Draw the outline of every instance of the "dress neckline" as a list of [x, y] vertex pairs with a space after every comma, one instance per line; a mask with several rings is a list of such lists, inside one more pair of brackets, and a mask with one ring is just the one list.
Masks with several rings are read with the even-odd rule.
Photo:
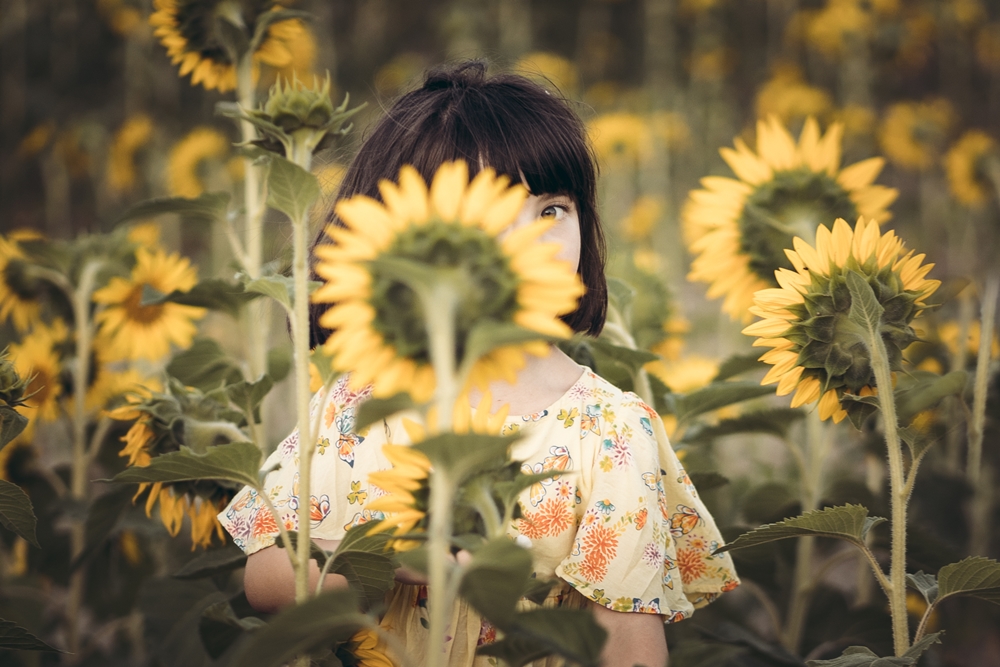
[[505, 418], [505, 423], [517, 420], [522, 421], [526, 418], [535, 418], [530, 421], [537, 421], [543, 413], [552, 413], [559, 404], [563, 402], [578, 386], [580, 386], [592, 371], [589, 367], [580, 365], [581, 373], [574, 383], [561, 395], [549, 405], [539, 410], [527, 414], [509, 415]]

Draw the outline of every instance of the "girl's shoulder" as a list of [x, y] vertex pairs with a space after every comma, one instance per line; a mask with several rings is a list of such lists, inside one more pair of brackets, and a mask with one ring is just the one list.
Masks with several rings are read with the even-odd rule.
[[652, 429], [648, 427], [654, 420], [659, 421], [659, 415], [634, 392], [623, 390], [588, 368], [584, 372], [579, 381], [569, 390], [560, 403], [564, 403], [571, 409], [576, 408], [582, 414], [600, 417], [611, 424], [628, 424], [637, 423], [648, 426], [642, 430], [653, 436]]

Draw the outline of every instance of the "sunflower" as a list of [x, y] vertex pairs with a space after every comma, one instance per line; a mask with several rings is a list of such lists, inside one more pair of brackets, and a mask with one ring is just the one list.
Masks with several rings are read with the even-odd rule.
[[[180, 77], [191, 73], [191, 85], [201, 84], [208, 90], [216, 89], [220, 92], [232, 91], [238, 83], [235, 65], [217, 28], [219, 20], [229, 20], [234, 12], [240, 15], [234, 18], [252, 29], [261, 15], [279, 7], [273, 0], [243, 0], [235, 3], [222, 0], [154, 0], [155, 11], [150, 17], [149, 22], [173, 63], [180, 66]], [[267, 33], [253, 56], [253, 73], [255, 81], [262, 63], [278, 69], [292, 65], [294, 57], [290, 46], [302, 38], [305, 29], [301, 22], [293, 19], [274, 23], [267, 28]]]
[[720, 366], [718, 360], [698, 355], [688, 355], [679, 359], [670, 361], [654, 361], [647, 364], [644, 368], [658, 378], [674, 393], [688, 393], [707, 386], [718, 374]]
[[169, 152], [167, 170], [168, 187], [173, 195], [191, 198], [198, 197], [205, 188], [198, 171], [204, 161], [222, 158], [229, 151], [230, 141], [219, 132], [209, 127], [197, 127], [173, 146]]
[[969, 206], [980, 206], [987, 201], [993, 192], [992, 187], [990, 170], [996, 171], [997, 167], [998, 149], [997, 144], [989, 135], [977, 130], [970, 130], [963, 135], [946, 154], [944, 161], [949, 184], [953, 196], [960, 202]]
[[624, 112], [615, 112], [599, 116], [588, 124], [588, 133], [595, 152], [599, 160], [610, 163], [624, 162], [633, 163], [646, 160], [650, 157], [651, 135], [650, 130], [643, 118], [635, 114]]
[[784, 253], [796, 236], [812, 240], [818, 224], [839, 217], [852, 220], [860, 216], [882, 222], [891, 216], [887, 208], [899, 194], [894, 189], [872, 184], [885, 162], [880, 158], [871, 158], [840, 169], [842, 126], [834, 123], [822, 137], [816, 119], [807, 118], [797, 145], [775, 116], [757, 124], [757, 153], [752, 152], [740, 139], [735, 139], [735, 149], [723, 148], [720, 153], [739, 179], [708, 177], [701, 180], [704, 189], [692, 191], [682, 211], [683, 233], [689, 250], [694, 256], [689, 279], [710, 284], [708, 298], [725, 297], [722, 308], [734, 319], [748, 320], [754, 292], [776, 286], [774, 270], [793, 267]]
[[14, 235], [6, 237], [0, 236], [0, 323], [6, 322], [9, 317], [19, 334], [28, 331], [39, 318], [40, 306], [37, 296], [28, 286], [23, 284], [22, 271], [18, 270], [25, 259], [25, 255]]
[[28, 429], [32, 429], [38, 421], [50, 422], [59, 418], [59, 398], [62, 393], [62, 383], [60, 377], [62, 369], [58, 346], [68, 339], [68, 331], [62, 320], [55, 320], [51, 326], [37, 324], [21, 342], [9, 345], [9, 356], [18, 375], [29, 380], [24, 392], [27, 401], [23, 407], [24, 415], [30, 420]]
[[138, 223], [130, 226], [127, 237], [129, 242], [153, 250], [159, 247], [161, 236], [161, 228], [159, 224], [154, 222], [146, 222], [144, 223]]
[[854, 46], [853, 39], [866, 39], [871, 36], [874, 26], [872, 13], [866, 10], [858, 0], [829, 0], [825, 8], [813, 14], [806, 27], [806, 36], [809, 44], [829, 57], [838, 57]]
[[567, 59], [552, 53], [544, 52], [534, 52], [521, 57], [514, 66], [513, 70], [517, 73], [536, 80], [543, 86], [552, 85], [559, 91], [567, 95], [574, 95], [577, 89], [579, 77], [576, 67]]
[[166, 295], [176, 290], [188, 291], [197, 283], [196, 271], [188, 259], [163, 251], [139, 247], [136, 252], [136, 262], [129, 279], [118, 277], [112, 278], [108, 285], [94, 292], [93, 301], [106, 307], [96, 313], [95, 320], [99, 325], [99, 341], [108, 360], [123, 359], [161, 359], [169, 353], [171, 342], [182, 348], [189, 347], [197, 330], [194, 321], [204, 316], [206, 309], [172, 303], [141, 305], [144, 289], [148, 286]]
[[790, 406], [796, 407], [819, 400], [819, 417], [840, 422], [847, 414], [841, 403], [844, 394], [867, 396], [875, 393], [875, 380], [868, 351], [846, 322], [852, 299], [846, 281], [847, 272], [856, 271], [865, 277], [885, 310], [882, 317], [882, 333], [892, 371], [901, 369], [902, 351], [917, 338], [910, 324], [926, 305], [926, 300], [941, 282], [924, 278], [934, 264], [922, 264], [925, 255], [906, 252], [903, 244], [891, 230], [881, 235], [877, 221], [860, 219], [853, 230], [843, 219], [837, 219], [832, 232], [824, 225], [817, 230], [815, 248], [799, 238], [794, 239], [794, 250], [787, 251], [796, 270], [780, 269], [775, 273], [780, 287], [757, 292], [752, 312], [763, 319], [745, 328], [743, 334], [759, 337], [753, 345], [771, 348], [759, 359], [772, 365], [761, 384], [778, 383], [777, 395], [786, 395], [796, 390]]
[[809, 85], [804, 79], [801, 69], [796, 64], [780, 63], [775, 66], [771, 77], [758, 91], [756, 101], [757, 117], [766, 118], [772, 114], [776, 115], [784, 122], [788, 122], [792, 119], [823, 115], [832, 108], [832, 99], [828, 92], [820, 88]]
[[[324, 346], [337, 371], [351, 372], [351, 388], [359, 389], [371, 383], [378, 397], [408, 390], [419, 402], [432, 396], [436, 383], [431, 363], [423, 307], [411, 289], [370, 260], [399, 259], [452, 270], [462, 276], [456, 315], [457, 362], [463, 358], [465, 341], [474, 326], [485, 322], [512, 323], [545, 336], [567, 338], [572, 332], [557, 316], [572, 311], [584, 288], [567, 263], [553, 259], [559, 248], [556, 244], [535, 242], [551, 223], [543, 220], [513, 231], [508, 228], [519, 212], [528, 192], [520, 185], [508, 188], [508, 179], [484, 168], [470, 183], [465, 162], [444, 163], [437, 172], [429, 189], [413, 167], [401, 168], [399, 185], [383, 180], [379, 186], [385, 205], [361, 195], [338, 203], [335, 211], [345, 227], [328, 225], [325, 231], [335, 244], [317, 246], [317, 274], [327, 281], [314, 295], [314, 302], [335, 304], [322, 315], [320, 324], [334, 331]], [[480, 387], [499, 376], [513, 382], [516, 370], [524, 365], [523, 352], [544, 354], [548, 347], [538, 340], [527, 344], [500, 347], [477, 361], [469, 379]]]
[[151, 118], [144, 114], [139, 114], [128, 119], [116, 133], [109, 148], [106, 175], [109, 188], [116, 193], [122, 193], [134, 189], [137, 180], [134, 162], [135, 153], [149, 142], [153, 133], [153, 124]]
[[890, 161], [902, 168], [918, 170], [926, 170], [934, 165], [944, 144], [947, 133], [954, 121], [955, 114], [951, 104], [942, 98], [922, 103], [902, 102], [892, 105], [888, 110], [879, 128], [878, 137], [881, 148]]
[[387, 647], [380, 643], [378, 635], [374, 630], [363, 628], [354, 634], [350, 639], [350, 651], [356, 660], [355, 667], [396, 667], [396, 663], [387, 655]]
[[663, 210], [663, 200], [657, 197], [646, 195], [638, 198], [633, 204], [627, 215], [622, 221], [622, 229], [626, 238], [634, 242], [648, 241], [657, 222], [660, 218]]
[[86, 409], [91, 412], [95, 412], [104, 408], [115, 399], [130, 394], [140, 394], [147, 395], [152, 391], [158, 392], [162, 391], [162, 385], [157, 379], [146, 377], [136, 369], [128, 369], [124, 371], [113, 371], [105, 363], [98, 367], [95, 380], [87, 390], [85, 401]]

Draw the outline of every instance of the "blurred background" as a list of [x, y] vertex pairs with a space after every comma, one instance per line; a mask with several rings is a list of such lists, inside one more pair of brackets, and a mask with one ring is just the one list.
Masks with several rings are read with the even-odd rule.
[[[718, 378], [724, 359], [751, 353], [746, 307], [720, 308], [725, 289], [708, 295], [711, 280], [691, 273], [695, 252], [682, 241], [692, 193], [706, 176], [734, 176], [719, 150], [741, 140], [760, 155], [758, 121], [777, 122], [796, 140], [811, 117], [824, 133], [840, 128], [841, 165], [883, 157], [876, 184], [899, 191], [874, 207], [907, 244], [936, 264], [931, 276], [943, 281], [944, 306], [922, 320], [913, 366], [933, 372], [976, 368], [982, 279], [996, 263], [998, 229], [996, 137], [1000, 137], [1000, 2], [981, 0], [299, 0], [285, 5], [312, 15], [272, 29], [258, 62], [256, 89], [260, 95], [279, 77], [330, 76], [334, 100], [366, 105], [338, 145], [317, 156], [314, 170], [329, 201], [366, 128], [399, 94], [420, 83], [426, 67], [467, 58], [486, 58], [494, 71], [514, 70], [564, 94], [587, 124], [601, 171], [601, 208], [609, 239], [611, 272], [637, 289], [631, 317], [635, 343], [661, 357], [648, 370], [675, 393], [692, 392]], [[217, 104], [237, 100], [230, 73], [210, 71], [167, 52], [182, 38], [206, 60], [226, 58], [201, 23], [222, 2], [166, 0], [0, 0], [0, 232], [13, 238], [69, 239], [112, 231], [128, 208], [148, 198], [240, 190], [244, 173], [238, 125], [214, 112]], [[787, 619], [795, 545], [789, 542], [737, 553], [744, 586], [687, 622], [668, 629], [674, 665], [801, 665], [803, 658], [830, 658], [851, 644], [891, 647], [885, 601], [866, 591], [854, 559], [839, 558], [816, 572], [799, 637], [789, 641]], [[0, 653], [4, 664], [211, 664], [214, 658], [197, 640], [198, 617], [190, 615], [213, 589], [205, 580], [177, 583], [166, 576], [191, 556], [186, 533], [174, 540], [138, 509], [110, 530], [88, 585], [90, 646], [81, 656]], [[967, 404], [955, 399], [923, 417], [936, 442], [912, 496], [911, 570], [933, 571], [970, 553], [995, 557], [998, 551], [992, 482], [969, 476], [965, 444]], [[33, 443], [0, 454], [0, 476], [30, 490], [52, 550], [28, 551], [4, 533], [5, 568], [0, 613], [60, 644], [58, 617], [69, 567], [57, 512], [51, 503], [69, 464], [65, 425], [41, 428]], [[690, 437], [679, 431], [674, 437], [692, 473], [702, 473], [713, 514], [731, 534], [796, 513], [801, 507], [788, 450], [774, 433]], [[849, 430], [836, 430], [842, 445], [825, 472], [821, 504], [860, 502], [885, 516], [883, 444], [873, 429]], [[948, 633], [921, 665], [1000, 665], [1000, 613], [986, 601], [971, 599], [943, 603], [932, 622]], [[157, 243], [191, 260], [202, 277], [233, 277], [233, 255], [224, 226], [191, 215], [160, 217]], [[290, 386], [281, 383], [264, 408], [272, 448], [291, 428]], [[284, 217], [271, 211], [263, 220], [263, 259], [280, 263], [291, 232]], [[199, 330], [238, 356], [244, 342], [225, 314], [209, 313]], [[981, 466], [992, 471], [999, 462], [996, 419], [1000, 411], [992, 378]], [[96, 464], [120, 469], [117, 439]], [[154, 18], [183, 7], [183, 31]], [[21, 341], [22, 332], [7, 322], [0, 331], [4, 345]], [[284, 344], [284, 322], [271, 318], [272, 342]], [[238, 0], [251, 13], [270, 3]], [[927, 604], [914, 595], [914, 624]], [[739, 413], [711, 414], [712, 425]]]

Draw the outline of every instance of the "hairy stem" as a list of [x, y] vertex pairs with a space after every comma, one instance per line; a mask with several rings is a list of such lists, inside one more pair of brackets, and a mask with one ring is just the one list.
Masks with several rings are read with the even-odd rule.
[[[104, 263], [100, 261], [89, 261], [82, 269], [78, 285], [74, 291], [72, 301], [76, 334], [75, 362], [73, 372], [73, 401], [74, 406], [72, 424], [73, 440], [70, 496], [73, 503], [81, 507], [87, 504], [89, 488], [87, 474], [89, 460], [86, 433], [87, 422], [86, 407], [86, 392], [90, 366], [93, 331], [93, 323], [90, 316], [91, 298], [97, 275]], [[71, 575], [66, 611], [69, 652], [76, 654], [80, 653], [79, 618], [82, 602], [85, 568], [79, 568]], [[71, 530], [71, 560], [75, 560], [85, 549], [85, 524], [82, 520], [74, 522]]]
[[982, 459], [982, 449], [986, 402], [993, 337], [993, 331], [996, 313], [996, 305], [1000, 288], [1000, 274], [994, 273], [987, 278], [983, 293], [979, 343], [974, 384], [972, 418], [969, 427], [969, 442], [966, 471], [967, 480], [973, 488], [977, 488]]

